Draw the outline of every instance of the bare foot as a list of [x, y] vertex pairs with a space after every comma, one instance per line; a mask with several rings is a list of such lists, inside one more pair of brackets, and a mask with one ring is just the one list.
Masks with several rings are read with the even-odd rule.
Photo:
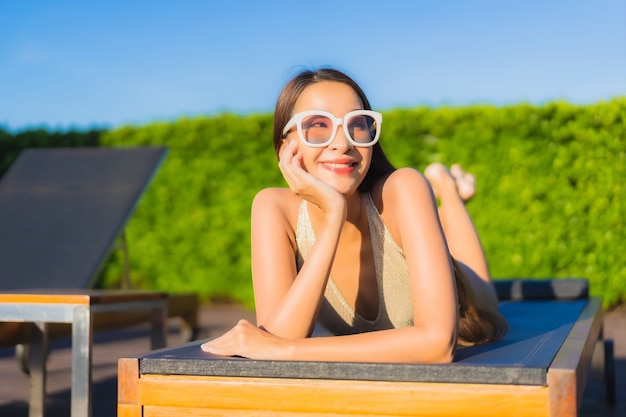
[[432, 163], [425, 169], [424, 174], [433, 189], [434, 193], [437, 198], [441, 198], [442, 194], [445, 194], [445, 190], [456, 189], [456, 184], [447, 167], [440, 163]]
[[463, 168], [458, 164], [453, 164], [450, 169], [450, 173], [455, 180], [457, 188], [459, 195], [463, 200], [465, 202], [469, 201], [474, 195], [476, 190], [475, 185], [475, 177], [474, 175], [463, 170]]
[[471, 174], [467, 173], [457, 164], [452, 165], [449, 171], [442, 163], [433, 163], [428, 166], [424, 172], [425, 176], [430, 183], [437, 198], [441, 198], [445, 190], [454, 189], [463, 202], [467, 202], [475, 193], [475, 177]]

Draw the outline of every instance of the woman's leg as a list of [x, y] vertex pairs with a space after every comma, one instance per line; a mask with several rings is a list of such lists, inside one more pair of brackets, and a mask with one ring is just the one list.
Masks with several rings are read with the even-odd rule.
[[430, 183], [439, 202], [439, 215], [451, 255], [464, 267], [466, 274], [479, 298], [491, 304], [496, 300], [487, 262], [483, 248], [472, 220], [464, 204], [475, 194], [475, 180], [473, 175], [467, 173], [458, 165], [453, 165], [449, 170], [439, 162], [428, 166], [424, 173]]

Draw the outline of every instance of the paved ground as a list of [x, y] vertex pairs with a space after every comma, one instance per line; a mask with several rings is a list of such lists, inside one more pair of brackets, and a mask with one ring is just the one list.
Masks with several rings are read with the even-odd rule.
[[[116, 415], [117, 386], [117, 358], [149, 351], [149, 342], [148, 329], [145, 325], [129, 329], [112, 333], [99, 333], [94, 337], [93, 396], [94, 406], [93, 417], [110, 417]], [[611, 409], [604, 404], [604, 385], [591, 375], [587, 383], [580, 415], [586, 417], [609, 417], [626, 416], [626, 305], [605, 315], [605, 337], [614, 339], [617, 373], [618, 404]], [[71, 354], [68, 340], [55, 341], [48, 362], [47, 417], [70, 416], [70, 368]], [[0, 417], [28, 417], [28, 402], [29, 385], [27, 377], [20, 371], [13, 355], [13, 349], [0, 349]], [[253, 321], [253, 313], [235, 305], [225, 304], [203, 306], [200, 320], [202, 328], [200, 338], [221, 334], [240, 318], [247, 318]], [[179, 343], [180, 339], [174, 329], [177, 323], [173, 319], [168, 342], [169, 346]]]

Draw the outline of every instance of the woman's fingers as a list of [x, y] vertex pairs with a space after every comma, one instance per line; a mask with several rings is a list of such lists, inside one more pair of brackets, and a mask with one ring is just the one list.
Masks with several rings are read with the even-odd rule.
[[276, 349], [271, 347], [277, 343], [278, 338], [263, 330], [257, 327], [248, 321], [242, 319], [230, 330], [223, 335], [201, 345], [202, 350], [210, 353], [225, 356], [239, 356], [257, 359], [269, 358], [270, 353], [275, 353]]
[[241, 350], [237, 345], [240, 343], [241, 335], [245, 330], [248, 325], [253, 326], [247, 321], [242, 319], [237, 324], [237, 325], [223, 335], [201, 345], [201, 350], [211, 353], [223, 355], [239, 355]]
[[279, 163], [279, 167], [290, 188], [298, 194], [304, 186], [305, 188], [307, 184], [313, 177], [302, 168], [302, 154], [297, 152], [297, 147], [292, 141], [286, 148], [282, 155]]

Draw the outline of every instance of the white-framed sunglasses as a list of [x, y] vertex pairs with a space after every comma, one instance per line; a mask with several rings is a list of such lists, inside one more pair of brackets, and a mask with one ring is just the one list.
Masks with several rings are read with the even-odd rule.
[[380, 135], [382, 120], [382, 114], [371, 110], [357, 110], [349, 112], [342, 118], [338, 118], [326, 111], [313, 110], [296, 113], [289, 121], [282, 132], [284, 137], [295, 125], [300, 139], [306, 145], [312, 147], [324, 147], [329, 145], [335, 138], [339, 125], [343, 126], [344, 132], [347, 139], [352, 145], [359, 147], [372, 147], [378, 140]]

